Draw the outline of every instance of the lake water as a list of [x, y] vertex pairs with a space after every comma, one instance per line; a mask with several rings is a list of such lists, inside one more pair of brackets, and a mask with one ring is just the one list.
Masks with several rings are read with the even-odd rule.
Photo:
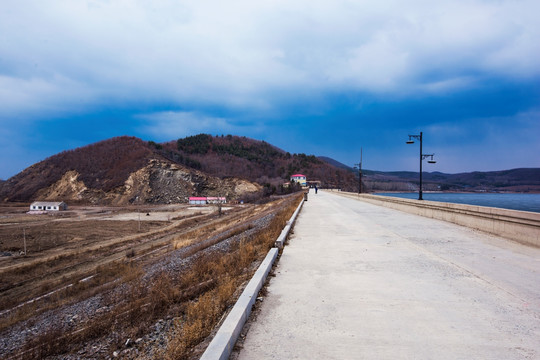
[[[535, 212], [540, 212], [540, 194], [526, 194], [488, 193], [429, 193], [423, 192], [423, 199], [425, 200], [473, 205], [502, 208]], [[375, 195], [391, 196], [396, 197], [412, 199], [418, 199], [418, 192], [413, 193], [376, 193]]]

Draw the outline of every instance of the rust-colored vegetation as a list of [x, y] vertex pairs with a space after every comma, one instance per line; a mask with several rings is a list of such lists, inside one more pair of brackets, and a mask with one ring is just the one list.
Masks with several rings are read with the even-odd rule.
[[[209, 218], [173, 236], [167, 237], [170, 245], [168, 251], [185, 248], [183, 255], [188, 260], [180, 272], [171, 272], [164, 269], [148, 276], [145, 268], [160, 261], [154, 252], [146, 252], [153, 255], [134, 260], [145, 251], [137, 251], [130, 258], [122, 251], [120, 259], [95, 267], [89, 280], [75, 282], [58, 292], [44, 303], [28, 304], [22, 312], [13, 311], [6, 320], [5, 328], [20, 321], [26, 321], [28, 312], [54, 311], [65, 305], [81, 301], [97, 294], [101, 294], [103, 310], [72, 329], [56, 325], [42, 330], [39, 335], [31, 338], [23, 345], [19, 352], [10, 354], [14, 358], [30, 359], [75, 352], [89, 342], [96, 341], [103, 344], [105, 337], [112, 348], [120, 348], [127, 340], [143, 337], [158, 319], [169, 318], [175, 319], [173, 328], [167, 333], [161, 334], [166, 340], [166, 346], [155, 349], [154, 355], [166, 359], [186, 359], [198, 356], [197, 345], [208, 336], [241, 291], [241, 285], [246, 283], [277, 237], [298, 204], [300, 196], [286, 198], [221, 217]], [[210, 250], [211, 246], [233, 237], [241, 239], [220, 250]], [[269, 223], [262, 227], [253, 227], [249, 221], [273, 214]]]

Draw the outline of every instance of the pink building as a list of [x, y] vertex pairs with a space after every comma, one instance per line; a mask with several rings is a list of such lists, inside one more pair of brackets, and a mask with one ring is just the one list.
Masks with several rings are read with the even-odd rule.
[[221, 203], [226, 203], [226, 197], [189, 197], [189, 204], [196, 205], [214, 204]]

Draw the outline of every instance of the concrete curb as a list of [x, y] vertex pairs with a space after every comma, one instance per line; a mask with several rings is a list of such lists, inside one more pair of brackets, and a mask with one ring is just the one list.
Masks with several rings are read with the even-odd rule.
[[252, 307], [256, 300], [257, 295], [265, 282], [279, 251], [278, 247], [282, 248], [288, 234], [305, 200], [302, 200], [278, 238], [275, 243], [277, 247], [271, 249], [242, 293], [231, 311], [221, 326], [211, 342], [199, 360], [227, 360], [229, 357], [244, 325], [249, 317]]
[[250, 314], [257, 295], [263, 285], [270, 270], [278, 254], [278, 248], [272, 248], [267, 255], [253, 277], [248, 284], [224, 322], [202, 356], [200, 360], [224, 360], [228, 359], [244, 325]]
[[295, 220], [303, 205], [305, 200], [303, 198], [301, 202], [289, 220], [276, 241], [275, 242], [275, 246], [280, 249], [283, 248], [285, 242]]

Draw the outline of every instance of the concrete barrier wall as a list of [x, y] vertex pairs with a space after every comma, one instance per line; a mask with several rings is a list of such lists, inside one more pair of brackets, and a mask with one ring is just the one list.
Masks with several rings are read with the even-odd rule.
[[[250, 314], [257, 295], [265, 282], [268, 275], [278, 255], [279, 251], [278, 247], [271, 248], [267, 255], [237, 301], [233, 308], [224, 321], [200, 359], [203, 360], [224, 360], [228, 359], [244, 325]], [[283, 247], [287, 237], [296, 218], [302, 207], [304, 200], [302, 200], [282, 231], [276, 243], [276, 246]]]
[[479, 230], [517, 241], [524, 244], [540, 247], [540, 213], [513, 210], [479, 206], [420, 200], [405, 199], [385, 196], [339, 192], [334, 193], [340, 195], [358, 199], [367, 202], [419, 215], [450, 222]]
[[268, 253], [266, 257], [251, 280], [248, 284], [209, 345], [200, 360], [227, 360], [230, 355], [246, 321], [248, 319], [257, 296], [265, 281], [267, 276], [270, 271], [279, 251], [277, 248], [272, 248]]
[[282, 231], [278, 238], [275, 242], [275, 247], [282, 249], [284, 245], [288, 235], [295, 221], [297, 216], [301, 209], [303, 205], [305, 200], [303, 198], [301, 202], [291, 217]]

